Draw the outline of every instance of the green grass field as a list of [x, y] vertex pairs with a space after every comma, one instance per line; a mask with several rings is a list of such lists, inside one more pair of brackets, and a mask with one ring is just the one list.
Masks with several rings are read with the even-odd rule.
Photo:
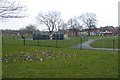
[[[103, 38], [112, 38], [113, 36], [105, 36], [99, 35], [101, 36], [87, 36], [87, 37], [92, 39]], [[114, 36], [114, 37], [115, 37], [116, 36]]]
[[[110, 37], [105, 37], [102, 39], [92, 43], [91, 45], [92, 47], [103, 48], [113, 48], [113, 44], [114, 44], [114, 47], [117, 48], [118, 48], [118, 41], [119, 41], [117, 36], [108, 36]], [[115, 43], [113, 43], [113, 39], [114, 41], [115, 39]]]
[[[21, 40], [17, 40], [12, 37], [8, 36], [5, 36], [3, 40], [3, 48], [2, 46], [3, 52], [2, 50], [3, 58], [2, 70], [3, 75], [2, 73], [3, 78], [117, 78], [118, 76], [118, 54], [117, 52], [109, 51], [85, 50], [73, 49], [69, 48], [69, 47], [74, 45], [77, 44], [77, 39], [79, 43], [79, 39], [76, 38], [78, 37], [73, 37], [76, 39], [65, 40], [61, 41], [61, 48], [55, 48], [54, 46], [55, 42], [51, 40], [43, 41], [44, 42], [40, 41], [40, 43], [38, 47], [37, 45], [37, 41], [27, 41], [25, 46], [23, 45], [23, 41]], [[50, 46], [50, 47], [45, 46], [41, 46], [40, 44], [44, 44], [43, 43]], [[51, 53], [51, 55], [49, 55], [45, 56], [44, 53]]]

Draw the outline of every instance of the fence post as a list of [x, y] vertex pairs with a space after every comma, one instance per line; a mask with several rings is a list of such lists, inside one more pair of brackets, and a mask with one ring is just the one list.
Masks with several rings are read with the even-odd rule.
[[2, 37], [2, 46], [3, 44], [3, 35]]
[[25, 46], [25, 38], [22, 34], [21, 37], [22, 37], [24, 46]]
[[56, 48], [58, 48], [58, 40], [56, 38]]
[[58, 39], [57, 41], [58, 37], [58, 33], [56, 31], [56, 37], [55, 35], [56, 43], [56, 48], [58, 48]]
[[113, 39], [113, 52], [115, 48], [115, 39]]
[[25, 45], [25, 37], [23, 38], [24, 40], [24, 47]]
[[39, 45], [39, 36], [38, 38], [38, 47]]
[[80, 47], [82, 50], [82, 36], [81, 39], [81, 43]]

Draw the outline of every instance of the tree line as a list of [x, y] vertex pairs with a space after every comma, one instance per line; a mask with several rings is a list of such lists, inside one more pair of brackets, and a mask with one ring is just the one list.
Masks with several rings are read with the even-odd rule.
[[73, 30], [74, 34], [76, 32], [74, 30], [77, 29], [81, 30], [80, 31], [84, 28], [88, 29], [88, 35], [90, 35], [90, 29], [92, 29], [96, 28], [97, 21], [96, 16], [96, 14], [92, 13], [85, 13], [77, 17], [70, 18], [66, 24], [63, 19], [62, 20], [60, 12], [54, 11], [48, 11], [47, 13], [41, 12], [40, 12], [36, 18], [37, 18], [37, 22], [40, 22], [38, 23], [43, 24], [47, 26], [49, 31], [49, 35], [51, 35], [54, 30], [59, 31], [61, 27], [62, 28], [65, 28], [67, 24], [68, 27], [69, 25], [69, 28], [73, 29]]

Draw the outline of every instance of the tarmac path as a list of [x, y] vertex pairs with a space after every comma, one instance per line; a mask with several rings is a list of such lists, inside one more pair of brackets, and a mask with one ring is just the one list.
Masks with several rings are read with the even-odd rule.
[[112, 50], [116, 51], [120, 51], [120, 49], [107, 48], [95, 48], [89, 45], [92, 43], [96, 41], [102, 39], [100, 38], [96, 39], [88, 39], [88, 41], [84, 42], [84, 43], [73, 46], [72, 48], [77, 48], [84, 49], [97, 50], [107, 50], [114, 51]]

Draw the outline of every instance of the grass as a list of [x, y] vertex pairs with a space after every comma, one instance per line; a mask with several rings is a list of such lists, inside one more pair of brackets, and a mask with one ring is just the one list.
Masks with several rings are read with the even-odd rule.
[[[77, 39], [77, 37], [73, 37], [71, 40], [67, 40], [65, 43], [63, 40], [64, 44], [60, 46], [62, 47], [61, 48], [37, 46], [37, 42], [36, 40], [33, 45], [33, 43], [28, 43], [32, 45], [31, 46], [26, 43], [26, 44], [24, 47], [21, 40], [17, 40], [13, 39], [14, 38], [10, 36], [6, 36], [3, 40], [4, 40], [3, 49], [3, 58], [7, 58], [4, 56], [8, 55], [7, 56], [18, 54], [25, 53], [29, 53], [29, 55], [35, 54], [35, 55], [41, 52], [53, 52], [54, 50], [54, 54], [49, 57], [50, 56], [39, 56], [43, 58], [43, 61], [37, 60], [31, 60], [33, 61], [26, 60], [18, 61], [20, 60], [14, 61], [12, 60], [10, 61], [9, 57], [7, 57], [8, 61], [3, 61], [2, 67], [3, 75], [2, 73], [3, 78], [117, 78], [118, 76], [118, 53], [116, 52], [110, 51], [84, 50], [74, 49], [68, 48], [74, 43], [69, 43], [70, 42], [74, 42], [76, 45], [76, 41], [80, 38]], [[50, 39], [49, 43], [53, 46], [52, 42]], [[47, 41], [45, 41], [45, 42], [47, 46]], [[77, 40], [72, 40], [74, 38]], [[60, 43], [62, 44], [62, 42]], [[68, 41], [68, 44], [67, 42]], [[42, 45], [42, 42], [41, 43]], [[67, 44], [69, 45], [66, 45]]]
[[105, 37], [110, 38], [113, 36], [103, 36], [99, 35], [101, 36], [87, 36], [87, 38], [95, 39], [100, 38], [107, 38]]
[[[63, 54], [71, 55], [73, 57], [68, 58], [63, 56], [57, 57], [54, 59], [52, 59], [52, 58], [41, 61], [38, 60], [29, 62], [30, 61], [25, 61], [19, 62], [21, 61], [11, 62], [3, 62], [3, 77], [12, 78], [47, 78], [117, 78], [118, 75], [117, 70], [118, 72], [118, 68], [117, 59], [118, 61], [117, 54], [118, 56], [117, 52], [101, 51], [83, 50], [82, 51], [75, 49], [77, 50], [72, 49], [68, 49], [60, 48], [62, 49], [48, 48], [38, 48], [33, 47], [29, 48], [30, 47], [25, 47], [24, 46], [25, 50], [20, 50], [24, 52], [28, 51], [32, 54], [33, 53], [34, 55], [35, 51], [32, 51], [33, 50], [42, 51], [47, 51], [45, 50], [51, 51], [55, 51], [57, 56], [61, 50]], [[32, 49], [30, 52], [29, 50], [31, 49]], [[76, 57], [73, 55], [77, 55]], [[18, 53], [20, 53], [19, 50]]]
[[113, 40], [115, 40], [114, 47], [117, 48], [118, 48], [118, 37], [116, 36], [110, 36], [112, 37], [108, 37], [102, 38], [102, 39], [97, 41], [90, 44], [91, 46], [97, 48], [95, 47], [100, 48], [113, 48]]

